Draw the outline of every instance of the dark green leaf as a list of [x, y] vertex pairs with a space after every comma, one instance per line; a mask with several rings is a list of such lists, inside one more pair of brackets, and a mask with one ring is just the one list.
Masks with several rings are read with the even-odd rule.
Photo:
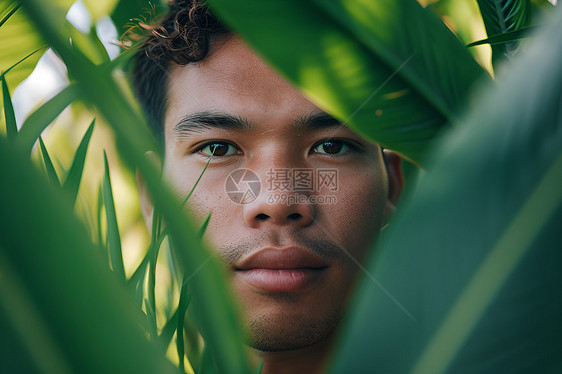
[[[361, 372], [365, 370], [386, 373], [554, 373], [562, 370], [562, 341], [558, 338], [562, 331], [562, 300], [558, 297], [561, 286], [562, 242], [559, 231], [562, 220], [562, 117], [560, 113], [562, 94], [562, 9], [558, 9], [556, 16], [530, 48], [489, 91], [481, 95], [481, 99], [463, 126], [442, 140], [428, 174], [424, 175], [410, 203], [399, 208], [400, 213], [391, 224], [376, 256], [367, 267], [378, 285], [365, 279], [356, 297], [332, 372]], [[407, 309], [416, 320], [409, 318], [402, 308]]]
[[[503, 34], [531, 26], [531, 0], [477, 0], [487, 33], [490, 38], [494, 36]], [[495, 68], [503, 59], [511, 57], [518, 51], [518, 43], [514, 41], [509, 43], [495, 44], [492, 45], [492, 62]]]
[[103, 185], [103, 197], [107, 221], [107, 241], [109, 246], [109, 250], [111, 262], [111, 267], [118, 278], [125, 282], [125, 274], [122, 255], [121, 242], [115, 209], [108, 164], [106, 153], [104, 152], [104, 169], [105, 171]]
[[183, 337], [185, 316], [191, 300], [191, 295], [189, 291], [189, 286], [188, 279], [184, 279], [181, 285], [179, 305], [178, 304], [177, 317], [176, 333], [177, 343], [177, 353], [178, 355], [180, 372], [185, 374], [184, 359], [185, 350], [184, 345], [184, 335]]
[[3, 100], [5, 116], [7, 137], [12, 140], [16, 138], [17, 132], [17, 126], [13, 106], [11, 100], [10, 93], [4, 76], [1, 77], [2, 82]]
[[528, 38], [530, 33], [534, 30], [536, 30], [536, 26], [532, 26], [512, 31], [497, 35], [494, 35], [488, 38], [473, 42], [467, 45], [467, 47], [471, 47], [486, 44], [497, 45], [507, 43], [516, 42], [522, 39]]
[[39, 139], [41, 151], [45, 166], [47, 175], [51, 183], [56, 186], [60, 186], [61, 185], [59, 180], [55, 169], [44, 143], [41, 137], [39, 137]]
[[[19, 356], [2, 356], [2, 368], [11, 367], [10, 363], [32, 361], [37, 372], [60, 373], [101, 373], [106, 372], [126, 374], [157, 373], [177, 373], [158, 346], [149, 343], [140, 326], [143, 317], [123, 285], [108, 270], [98, 251], [89, 240], [85, 229], [72, 213], [72, 207], [57, 187], [48, 184], [31, 163], [27, 153], [0, 136], [0, 180], [9, 182], [0, 184], [0, 271], [2, 278], [0, 285], [0, 314], [8, 319], [7, 324], [16, 331], [25, 351]], [[37, 193], [37, 186], [41, 186], [41, 194]]]
[[25, 120], [20, 130], [17, 140], [21, 147], [29, 152], [30, 152], [34, 144], [45, 128], [71, 103], [79, 97], [80, 91], [77, 84], [71, 84], [54, 97], [40, 107]]
[[162, 347], [168, 347], [175, 332], [177, 328], [177, 324], [178, 308], [172, 315], [168, 320], [162, 329], [162, 330], [158, 339], [159, 343]]
[[83, 169], [86, 157], [88, 147], [94, 128], [95, 118], [91, 123], [79, 145], [63, 186], [63, 190], [68, 194], [73, 204], [75, 203], [81, 181]]
[[[485, 74], [466, 49], [430, 9], [422, 8], [415, 0], [379, 1], [349, 1], [317, 0], [313, 1], [281, 0], [268, 1], [252, 0], [237, 1], [211, 0], [217, 13], [240, 34], [285, 76], [297, 85], [318, 105], [385, 147], [395, 150], [419, 164], [431, 140], [447, 123], [455, 121], [474, 82]], [[291, 46], [291, 53], [279, 46]]]

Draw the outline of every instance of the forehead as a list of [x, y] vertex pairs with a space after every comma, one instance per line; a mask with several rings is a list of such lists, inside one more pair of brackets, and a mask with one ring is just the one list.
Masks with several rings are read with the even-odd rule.
[[167, 108], [165, 118], [167, 138], [171, 129], [181, 118], [190, 113], [208, 110], [224, 112], [249, 119], [254, 123], [271, 128], [290, 122], [296, 117], [309, 115], [321, 111], [280, 76], [238, 38], [233, 37], [221, 43], [201, 62], [184, 66], [171, 66], [167, 91]]

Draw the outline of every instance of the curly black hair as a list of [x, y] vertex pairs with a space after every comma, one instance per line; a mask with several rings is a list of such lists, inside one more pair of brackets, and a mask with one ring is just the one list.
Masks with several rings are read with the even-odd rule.
[[213, 14], [202, 0], [171, 0], [169, 10], [164, 18], [152, 25], [137, 19], [136, 32], [129, 32], [123, 37], [129, 41], [139, 38], [138, 30], [141, 30], [140, 36], [140, 49], [133, 58], [132, 83], [135, 93], [149, 121], [151, 127], [156, 137], [163, 142], [164, 136], [164, 116], [166, 108], [166, 89], [168, 82], [168, 70], [171, 64], [185, 65], [203, 60], [209, 53], [212, 41], [216, 36], [232, 34]]

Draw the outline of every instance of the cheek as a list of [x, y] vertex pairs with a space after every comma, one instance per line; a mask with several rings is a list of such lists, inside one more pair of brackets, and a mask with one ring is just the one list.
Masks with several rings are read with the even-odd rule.
[[351, 252], [362, 258], [366, 251], [377, 237], [383, 222], [383, 217], [387, 196], [387, 187], [384, 172], [378, 171], [369, 173], [355, 173], [347, 178], [341, 178], [340, 187], [336, 196], [338, 202], [331, 206], [325, 206], [324, 212], [331, 217], [324, 217], [333, 222], [332, 231], [338, 235], [338, 240]]

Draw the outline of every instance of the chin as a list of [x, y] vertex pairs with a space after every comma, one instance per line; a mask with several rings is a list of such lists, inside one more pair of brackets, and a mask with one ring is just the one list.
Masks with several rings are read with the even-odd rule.
[[328, 339], [336, 329], [341, 318], [341, 311], [337, 310], [323, 318], [311, 315], [295, 315], [282, 311], [275, 313], [263, 313], [249, 321], [247, 329], [248, 340], [247, 343], [250, 347], [261, 351], [270, 352], [289, 351], [303, 349], [324, 341]]

